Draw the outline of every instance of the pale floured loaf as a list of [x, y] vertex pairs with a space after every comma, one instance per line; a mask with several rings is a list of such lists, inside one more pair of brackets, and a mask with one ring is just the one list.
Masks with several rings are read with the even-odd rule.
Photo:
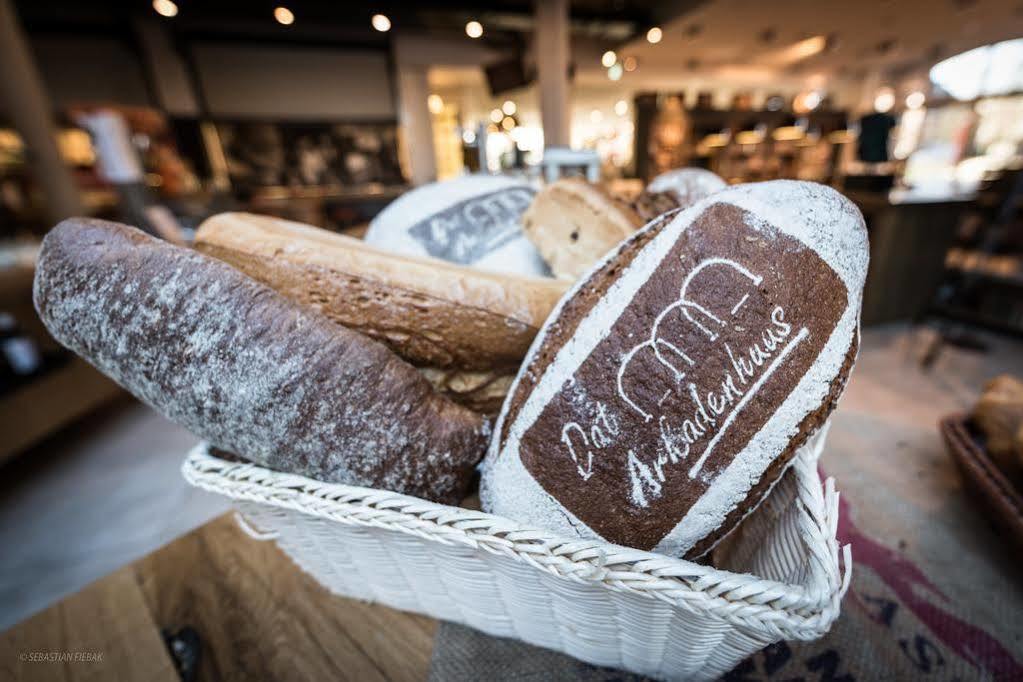
[[853, 204], [832, 189], [812, 183], [777, 181], [733, 187], [648, 225], [603, 260], [565, 296], [534, 343], [499, 418], [484, 467], [481, 492], [484, 510], [556, 531], [679, 556], [701, 556], [761, 501], [801, 447], [823, 436], [825, 422], [842, 392], [858, 348], [860, 303], [869, 255], [863, 218]]
[[98, 220], [69, 219], [51, 230], [42, 243], [34, 283], [34, 302], [40, 317], [56, 340], [83, 357], [147, 404], [217, 447], [268, 467], [326, 481], [388, 489], [450, 504], [462, 499], [490, 431], [482, 417], [437, 395], [422, 375], [378, 342], [341, 327], [316, 312], [292, 302], [226, 264], [195, 251], [158, 241], [131, 227]]
[[701, 168], [687, 167], [667, 171], [654, 178], [647, 186], [646, 193], [665, 193], [671, 195], [681, 208], [685, 208], [727, 187], [727, 183], [722, 178], [710, 171]]
[[407, 192], [392, 202], [373, 219], [365, 236], [366, 243], [385, 251], [415, 257], [430, 257], [477, 269], [526, 276], [550, 276], [550, 271], [535, 248], [523, 234], [521, 218], [537, 191], [532, 184], [522, 179], [480, 173], [422, 185]]
[[548, 185], [538, 193], [523, 217], [524, 230], [529, 239], [535, 244], [555, 275], [560, 278], [573, 280], [586, 271], [600, 258], [643, 225], [644, 221], [628, 203], [614, 196], [602, 186], [577, 178], [565, 178]]
[[382, 341], [415, 366], [506, 374], [515, 372], [536, 333], [568, 285], [550, 278], [530, 278], [481, 271], [433, 259], [401, 256], [381, 251], [358, 240], [301, 224], [252, 214], [230, 213], [216, 215], [204, 222], [196, 234], [196, 249], [225, 261], [292, 300], [312, 307], [338, 323]]

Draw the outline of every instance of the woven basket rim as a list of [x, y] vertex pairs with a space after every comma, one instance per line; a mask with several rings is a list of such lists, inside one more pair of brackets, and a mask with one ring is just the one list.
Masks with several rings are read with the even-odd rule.
[[204, 441], [189, 452], [182, 466], [182, 475], [192, 485], [239, 500], [257, 502], [347, 524], [380, 528], [446, 544], [461, 544], [522, 561], [561, 578], [601, 585], [608, 589], [661, 600], [695, 613], [712, 613], [739, 626], [750, 627], [786, 639], [814, 639], [826, 633], [837, 616], [851, 576], [851, 554], [849, 546], [839, 547], [837, 541], [838, 494], [830, 477], [822, 488], [814, 460], [798, 456], [793, 465], [797, 482], [796, 500], [806, 520], [799, 530], [810, 561], [810, 585], [793, 585], [595, 540], [565, 537], [484, 512], [445, 505], [390, 491], [314, 480], [300, 475], [277, 472], [252, 463], [229, 461], [213, 456]]

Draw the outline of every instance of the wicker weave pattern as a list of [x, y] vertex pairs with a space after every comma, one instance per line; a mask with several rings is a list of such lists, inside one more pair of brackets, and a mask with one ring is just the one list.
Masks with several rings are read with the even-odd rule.
[[835, 536], [839, 501], [831, 478], [821, 487], [816, 471], [816, 453], [802, 453], [760, 508], [745, 521], [722, 549], [724, 570], [592, 540], [566, 539], [486, 513], [441, 505], [392, 492], [326, 483], [212, 457], [201, 444], [186, 458], [182, 473], [191, 484], [234, 498], [241, 513], [269, 534], [298, 565], [335, 593], [462, 623], [494, 635], [510, 637], [560, 651], [591, 663], [669, 679], [714, 679], [763, 646], [782, 639], [815, 639], [826, 632], [836, 617], [850, 578], [850, 548], [839, 549]]

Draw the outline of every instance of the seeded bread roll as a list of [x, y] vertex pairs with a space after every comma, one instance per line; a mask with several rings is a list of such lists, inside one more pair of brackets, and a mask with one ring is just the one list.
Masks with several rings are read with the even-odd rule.
[[513, 372], [524, 357], [534, 336], [568, 285], [550, 278], [532, 278], [485, 272], [432, 259], [403, 256], [384, 252], [357, 240], [293, 222], [243, 213], [225, 213], [206, 220], [196, 234], [196, 248], [228, 263], [294, 301], [311, 306], [338, 323], [382, 341], [415, 366], [445, 369]]
[[416, 370], [374, 341], [290, 301], [224, 263], [190, 250], [158, 241], [133, 228], [104, 221], [71, 218], [58, 225], [44, 239], [36, 271], [34, 294], [35, 307], [51, 334], [146, 403], [216, 446], [271, 468], [333, 482], [387, 489], [448, 503], [462, 499], [490, 429], [479, 415], [440, 397]]
[[557, 277], [572, 280], [580, 276], [604, 255], [643, 225], [644, 221], [634, 208], [602, 187], [579, 178], [566, 178], [552, 183], [539, 192], [523, 216], [523, 224], [527, 237], [534, 243]]

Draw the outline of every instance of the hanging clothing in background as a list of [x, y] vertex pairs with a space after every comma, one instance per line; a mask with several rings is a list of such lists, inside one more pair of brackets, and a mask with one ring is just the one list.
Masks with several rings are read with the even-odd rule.
[[891, 115], [884, 113], [874, 113], [865, 116], [859, 121], [860, 131], [857, 146], [857, 156], [860, 161], [871, 163], [882, 163], [888, 161], [888, 142], [890, 133], [896, 124], [896, 119]]

